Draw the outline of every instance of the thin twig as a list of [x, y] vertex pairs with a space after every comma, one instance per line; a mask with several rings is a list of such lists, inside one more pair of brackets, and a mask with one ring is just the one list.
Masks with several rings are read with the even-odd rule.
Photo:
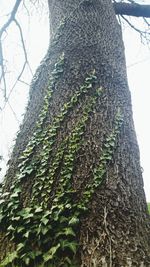
[[146, 23], [149, 28], [150, 24], [146, 18], [144, 16], [143, 18], [144, 22]]
[[20, 79], [18, 81], [28, 86], [30, 86], [30, 84]]
[[27, 53], [25, 44], [23, 36], [23, 32], [21, 27], [19, 23], [15, 18], [14, 21], [16, 24], [18, 28], [20, 33], [21, 41], [23, 48], [25, 59], [26, 63], [28, 66], [32, 76], [33, 76], [33, 73], [29, 63]]
[[120, 16], [126, 21], [128, 25], [138, 33], [139, 33], [141, 38], [141, 42], [143, 43], [143, 37], [148, 43], [149, 41], [148, 37], [150, 34], [150, 32], [144, 31], [141, 30], [136, 27], [126, 18], [122, 15]]
[[0, 82], [3, 81], [4, 89], [3, 88], [4, 94], [4, 98], [6, 102], [7, 96], [7, 91], [6, 93], [7, 87], [5, 74], [4, 59], [3, 53], [2, 40], [2, 36], [4, 32], [6, 32], [7, 29], [10, 25], [15, 19], [15, 17], [19, 7], [22, 0], [16, 0], [15, 4], [10, 14], [10, 17], [9, 18], [3, 26], [1, 27], [0, 32], [0, 58], [1, 74], [1, 78]]
[[4, 109], [9, 99], [11, 94], [12, 94], [13, 90], [15, 87], [18, 81], [20, 81], [20, 79], [25, 69], [25, 68], [27, 64], [32, 75], [33, 75], [31, 68], [29, 64], [28, 59], [26, 48], [24, 40], [23, 35], [22, 29], [19, 23], [15, 17], [14, 20], [13, 20], [18, 28], [19, 30], [21, 41], [23, 49], [25, 60], [21, 70], [16, 80], [9, 93], [7, 97], [5, 97], [5, 101], [4, 105], [2, 109]]
[[7, 96], [6, 87], [6, 83], [5, 72], [4, 65], [3, 50], [1, 40], [0, 41], [0, 62], [1, 70], [1, 74], [0, 83], [2, 79], [4, 86], [4, 91], [3, 89], [4, 93], [4, 98], [6, 101], [6, 94]]
[[18, 10], [19, 6], [22, 1], [23, 0], [16, 0], [16, 2], [12, 11], [10, 14], [10, 18], [8, 20], [2, 27], [0, 30], [0, 40], [3, 34], [15, 18], [15, 16]]
[[22, 29], [18, 21], [14, 18], [14, 21], [17, 26], [18, 27], [21, 39], [22, 47], [23, 45], [23, 50], [25, 58], [25, 61], [28, 62], [27, 53], [24, 40], [23, 35]]
[[17, 83], [20, 79], [20, 78], [22, 75], [26, 66], [27, 62], [24, 62], [23, 67], [22, 65], [22, 69], [16, 80], [9, 93], [7, 97], [3, 107], [2, 110], [4, 109], [13, 91], [13, 90], [15, 87]]
[[20, 125], [20, 121], [18, 119], [16, 114], [11, 105], [9, 101], [7, 101], [10, 108], [18, 124], [19, 125]]

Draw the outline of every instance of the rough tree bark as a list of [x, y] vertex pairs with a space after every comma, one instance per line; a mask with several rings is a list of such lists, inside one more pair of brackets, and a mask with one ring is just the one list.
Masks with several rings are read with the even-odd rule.
[[133, 123], [131, 99], [127, 81], [124, 51], [120, 27], [116, 19], [111, 0], [58, 0], [49, 0], [50, 20], [50, 45], [46, 56], [36, 73], [30, 89], [30, 98], [23, 123], [17, 138], [15, 147], [9, 164], [9, 168], [2, 189], [6, 194], [2, 197], [1, 212], [0, 252], [1, 266], [70, 266], [103, 267], [150, 266], [150, 233], [149, 221], [145, 197], [137, 142]]

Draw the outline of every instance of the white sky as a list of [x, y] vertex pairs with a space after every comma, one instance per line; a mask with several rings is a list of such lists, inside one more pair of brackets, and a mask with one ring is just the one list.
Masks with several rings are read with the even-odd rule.
[[[126, 55], [128, 76], [129, 86], [131, 90], [135, 125], [138, 140], [140, 148], [141, 158], [141, 165], [144, 171], [143, 175], [147, 200], [150, 202], [150, 184], [149, 180], [150, 172], [149, 164], [150, 138], [150, 127], [149, 123], [150, 107], [150, 54], [148, 47], [141, 44], [140, 39], [137, 33], [127, 27], [124, 30], [124, 39]], [[6, 168], [5, 167], [7, 161], [12, 147], [14, 143], [15, 134], [18, 129], [18, 121], [21, 121], [25, 106], [27, 102], [28, 92], [28, 87], [22, 83], [18, 83], [15, 89], [11, 95], [10, 102], [17, 116], [17, 121], [16, 119], [8, 104], [2, 113], [0, 111], [0, 155], [4, 155], [4, 159], [1, 163], [2, 170], [0, 174], [0, 179], [2, 179]], [[29, 7], [30, 13], [32, 10], [32, 16], [29, 18], [26, 11], [21, 8], [19, 18], [19, 20], [24, 30], [25, 41], [28, 48], [29, 59], [33, 71], [33, 73], [45, 54], [48, 46], [48, 15], [46, 9], [43, 9], [43, 12], [36, 11]], [[12, 72], [7, 74], [8, 78], [8, 87], [11, 89], [13, 83], [16, 76], [16, 69], [20, 66], [22, 57], [23, 57], [21, 48], [15, 25], [12, 25], [8, 32], [7, 38], [5, 40], [5, 48], [4, 52], [8, 61], [10, 61], [9, 66]], [[0, 7], [0, 12], [3, 11], [0, 20], [0, 25], [2, 25], [7, 18], [3, 16], [9, 12], [15, 1], [9, 0], [1, 0]], [[27, 69], [22, 79], [28, 83], [30, 82], [31, 76], [29, 69]], [[144, 2], [150, 4], [150, 0]], [[0, 100], [0, 107], [2, 104]]]

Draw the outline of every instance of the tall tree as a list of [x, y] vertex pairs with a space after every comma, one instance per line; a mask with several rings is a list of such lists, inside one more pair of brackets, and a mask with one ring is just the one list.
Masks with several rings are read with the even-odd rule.
[[62, 1], [48, 0], [50, 15], [50, 45], [46, 56], [35, 74], [30, 90], [30, 98], [22, 126], [16, 140], [16, 144], [11, 157], [9, 169], [1, 187], [0, 214], [0, 252], [1, 266], [73, 266], [99, 267], [114, 266], [135, 266], [146, 267], [150, 266], [150, 226], [143, 185], [138, 148], [132, 116], [132, 110], [130, 93], [128, 87], [121, 30], [114, 12], [119, 13], [119, 6], [114, 6], [110, 0], [66, 0]]

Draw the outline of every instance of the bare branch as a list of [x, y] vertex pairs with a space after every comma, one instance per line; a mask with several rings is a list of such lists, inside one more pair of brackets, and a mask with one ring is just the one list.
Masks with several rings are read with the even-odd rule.
[[[21, 78], [27, 64], [32, 76], [33, 74], [31, 68], [28, 61], [28, 57], [24, 40], [23, 36], [23, 32], [20, 24], [16, 18], [15, 17], [16, 14], [20, 4], [22, 0], [17, 0], [14, 7], [8, 20], [3, 26], [0, 31], [0, 56], [1, 74], [0, 81], [3, 81], [4, 87], [3, 89], [4, 93], [4, 100], [5, 100], [3, 108], [0, 109], [3, 110], [8, 102], [9, 105], [9, 103], [8, 101], [18, 81], [20, 81]], [[25, 59], [22, 67], [14, 84], [8, 94], [8, 96], [6, 92], [7, 87], [6, 84], [6, 77], [5, 79], [6, 72], [4, 68], [4, 58], [3, 54], [2, 43], [1, 39], [2, 35], [6, 30], [8, 27], [13, 21], [17, 27], [18, 28], [21, 41], [24, 57]]]
[[[28, 61], [28, 58], [25, 44], [23, 36], [23, 32], [21, 27], [19, 23], [15, 18], [14, 21], [16, 24], [18, 28], [20, 33], [21, 41], [22, 45], [25, 58], [25, 66], [27, 64], [31, 73], [32, 76], [33, 74], [32, 70]], [[18, 78], [19, 77], [18, 79], [20, 79], [21, 76], [19, 74]]]
[[3, 110], [4, 109], [13, 91], [16, 85], [20, 79], [25, 69], [27, 62], [25, 61], [22, 67], [21, 71], [18, 76], [16, 80], [9, 93], [5, 101], [4, 106], [0, 109]]
[[21, 84], [22, 83], [29, 87], [30, 85], [30, 84], [20, 79], [18, 80]]
[[23, 82], [21, 81], [20, 80], [20, 79], [25, 69], [25, 68], [27, 64], [29, 68], [32, 75], [33, 75], [31, 68], [28, 61], [27, 53], [25, 43], [24, 41], [22, 29], [18, 21], [14, 18], [14, 21], [17, 26], [18, 27], [21, 39], [21, 41], [23, 49], [25, 60], [21, 70], [16, 80], [9, 93], [7, 98], [5, 99], [5, 103], [3, 109], [5, 108], [6, 104], [8, 101], [18, 81]]
[[20, 35], [21, 39], [22, 47], [23, 45], [23, 50], [25, 58], [26, 64], [28, 61], [27, 54], [25, 45], [23, 35], [22, 29], [19, 23], [15, 18], [14, 21], [16, 24], [19, 30]]
[[16, 0], [16, 2], [12, 11], [10, 15], [10, 17], [6, 23], [4, 24], [0, 30], [0, 40], [2, 36], [2, 35], [13, 21], [15, 18], [15, 16], [18, 10], [19, 6], [22, 1], [23, 0]]
[[6, 89], [7, 89], [5, 73], [4, 60], [3, 51], [2, 40], [2, 36], [4, 32], [6, 32], [7, 29], [14, 20], [15, 22], [15, 17], [18, 10], [20, 4], [22, 0], [16, 0], [16, 2], [14, 6], [12, 12], [11, 10], [10, 16], [6, 23], [1, 27], [0, 32], [0, 59], [1, 73], [0, 82], [3, 82], [4, 89], [3, 87], [4, 94], [3, 92], [4, 96], [5, 102], [7, 98], [7, 94]]
[[6, 101], [6, 94], [7, 96], [6, 89], [6, 81], [5, 77], [4, 62], [3, 52], [2, 43], [0, 39], [0, 59], [1, 73], [0, 82], [3, 81], [4, 87], [4, 91], [3, 89], [4, 93], [4, 98]]
[[150, 18], [150, 5], [142, 5], [134, 3], [130, 4], [128, 3], [118, 2], [114, 2], [114, 6], [115, 12], [117, 15], [126, 15], [130, 16], [141, 17]]
[[127, 23], [130, 27], [140, 34], [141, 39], [142, 43], [144, 38], [147, 42], [148, 45], [150, 41], [150, 32], [148, 31], [143, 31], [140, 29], [139, 29], [132, 24], [129, 20], [122, 15], [121, 16]]
[[16, 121], [17, 121], [18, 125], [20, 125], [20, 121], [18, 120], [17, 116], [10, 103], [9, 102], [8, 100], [8, 104], [13, 114]]
[[146, 23], [149, 28], [150, 24], [146, 18], [144, 16], [143, 18], [144, 22]]

